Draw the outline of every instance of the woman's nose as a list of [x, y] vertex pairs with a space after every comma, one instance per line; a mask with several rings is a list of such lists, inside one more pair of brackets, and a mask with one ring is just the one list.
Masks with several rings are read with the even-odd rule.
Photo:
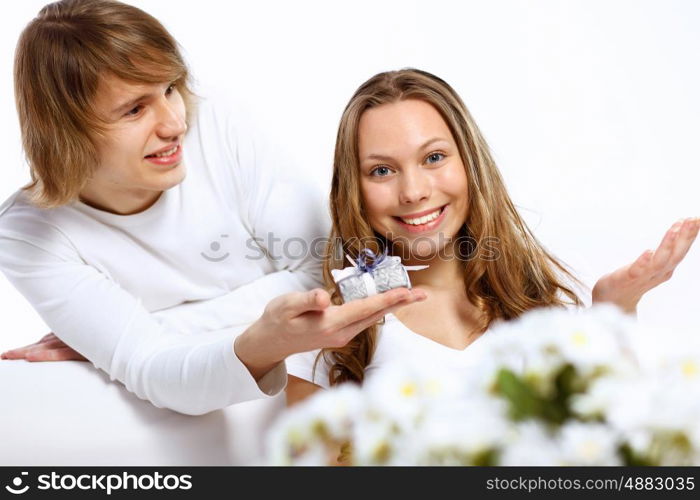
[[416, 168], [408, 169], [402, 172], [400, 185], [399, 200], [401, 204], [416, 204], [430, 198], [431, 190], [431, 183], [429, 177], [418, 167]]

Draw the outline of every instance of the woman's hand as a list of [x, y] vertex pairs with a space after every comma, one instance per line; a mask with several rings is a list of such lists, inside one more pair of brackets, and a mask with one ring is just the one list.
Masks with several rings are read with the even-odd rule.
[[634, 262], [602, 277], [595, 285], [592, 293], [593, 303], [607, 302], [614, 303], [627, 313], [633, 314], [640, 299], [649, 290], [670, 279], [676, 267], [686, 255], [698, 234], [700, 227], [700, 218], [690, 218], [676, 222], [666, 234], [656, 251], [647, 250]]
[[0, 355], [0, 359], [12, 360], [41, 361], [65, 361], [69, 360], [82, 361], [87, 361], [87, 359], [67, 345], [52, 333], [49, 333], [37, 342], [23, 347], [10, 350], [5, 352]]

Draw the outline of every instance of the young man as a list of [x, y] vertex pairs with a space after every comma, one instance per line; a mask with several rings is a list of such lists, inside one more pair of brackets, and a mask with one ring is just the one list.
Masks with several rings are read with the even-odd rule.
[[320, 283], [319, 263], [308, 250], [299, 258], [285, 257], [282, 244], [270, 249], [267, 241], [316, 241], [326, 235], [327, 219], [315, 193], [296, 181], [293, 171], [263, 142], [243, 114], [218, 101], [194, 97], [188, 87], [188, 72], [174, 40], [158, 21], [137, 8], [109, 0], [66, 0], [45, 6], [23, 32], [16, 51], [15, 89], [23, 142], [34, 182], [11, 197], [0, 209], [0, 268], [56, 334], [30, 348], [4, 354], [7, 359], [65, 359], [86, 358], [141, 398], [183, 413], [200, 414], [235, 403], [278, 394], [286, 384], [285, 356], [344, 343], [392, 309], [425, 297], [422, 292], [402, 289], [342, 306], [333, 306], [325, 290], [309, 290]]

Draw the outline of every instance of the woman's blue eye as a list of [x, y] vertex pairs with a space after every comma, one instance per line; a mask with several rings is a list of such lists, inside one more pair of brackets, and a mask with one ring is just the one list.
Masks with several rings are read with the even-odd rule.
[[436, 163], [442, 160], [445, 156], [444, 154], [440, 153], [432, 153], [425, 159], [430, 163]]
[[389, 167], [383, 166], [379, 166], [371, 171], [369, 175], [381, 177], [389, 175], [390, 171]]

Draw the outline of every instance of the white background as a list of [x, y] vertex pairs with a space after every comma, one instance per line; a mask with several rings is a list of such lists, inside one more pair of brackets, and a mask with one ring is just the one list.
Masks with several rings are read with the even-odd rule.
[[[700, 1], [557, 1], [553, 0], [447, 1], [375, 1], [332, 2], [143, 0], [131, 2], [159, 18], [180, 42], [198, 83], [226, 89], [248, 103], [268, 129], [302, 163], [302, 172], [326, 191], [329, 182], [336, 126], [343, 108], [358, 85], [377, 72], [411, 66], [427, 70], [447, 80], [462, 96], [490, 144], [514, 200], [540, 241], [590, 285], [601, 275], [633, 260], [646, 248], [655, 248], [665, 231], [677, 218], [700, 215], [699, 197], [700, 75]], [[24, 0], [4, 9], [0, 21], [0, 141], [0, 198], [4, 199], [29, 179], [22, 157], [12, 91], [12, 57], [18, 34], [45, 2]], [[640, 304], [639, 319], [659, 325], [698, 328], [700, 252], [696, 243], [671, 280], [649, 294]], [[4, 277], [0, 277], [0, 350], [34, 341], [48, 329]]]

